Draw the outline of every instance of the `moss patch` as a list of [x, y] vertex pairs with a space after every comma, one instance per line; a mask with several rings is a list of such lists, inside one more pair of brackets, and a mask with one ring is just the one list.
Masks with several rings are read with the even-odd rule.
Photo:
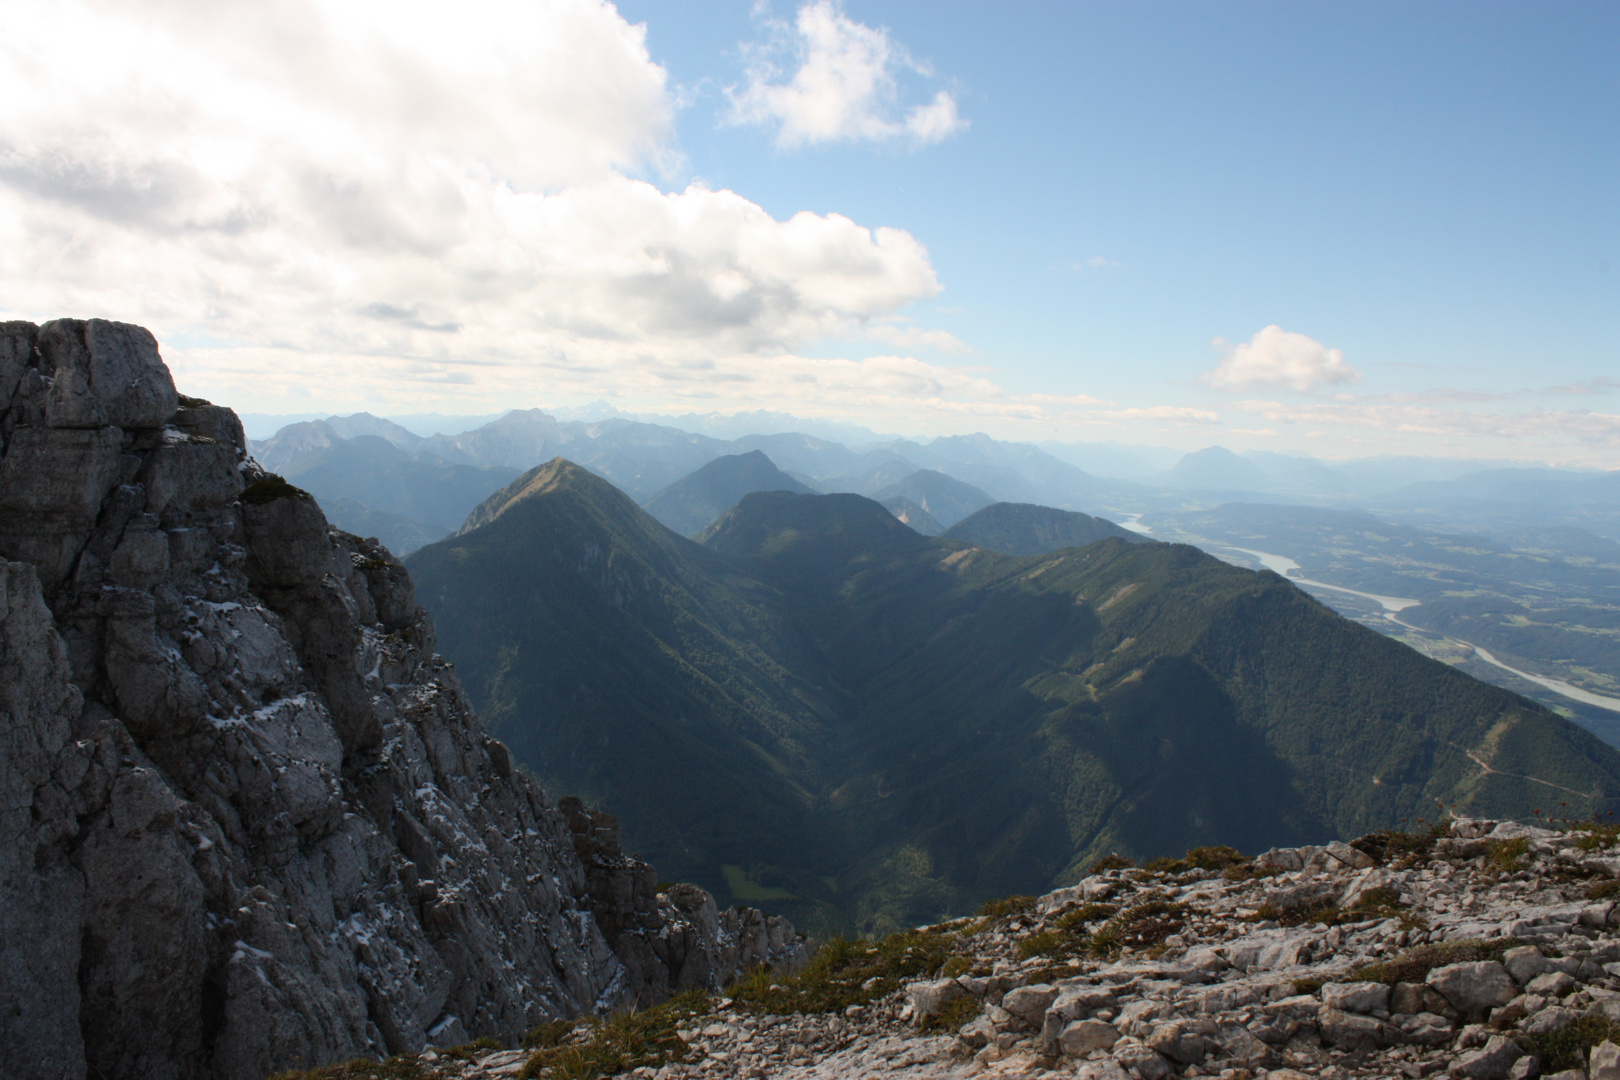
[[309, 493], [289, 483], [281, 476], [274, 474], [268, 474], [251, 484], [242, 492], [240, 499], [244, 504], [253, 505], [266, 503], [285, 498], [311, 499]]

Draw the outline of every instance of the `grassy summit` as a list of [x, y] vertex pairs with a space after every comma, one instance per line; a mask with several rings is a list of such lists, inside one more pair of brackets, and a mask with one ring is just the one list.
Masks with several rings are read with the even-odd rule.
[[1220, 843], [1247, 850], [1347, 836], [1432, 814], [1436, 800], [1481, 814], [1512, 815], [1565, 802], [1568, 817], [1611, 809], [1620, 790], [1620, 754], [1535, 704], [1457, 673], [1336, 615], [1275, 575], [1234, 568], [1185, 545], [1103, 542], [1022, 558], [915, 533], [874, 502], [855, 495], [750, 494], [692, 543], [663, 528], [607, 483], [560, 459], [530, 472], [484, 504], [460, 535], [414, 554], [408, 564], [450, 655], [487, 721], [554, 793], [580, 792], [622, 817], [626, 838], [671, 876], [698, 880], [727, 900], [729, 880], [792, 896], [767, 903], [812, 926], [886, 930], [972, 909], [989, 896], [1044, 890], [1110, 850], [1143, 857]]

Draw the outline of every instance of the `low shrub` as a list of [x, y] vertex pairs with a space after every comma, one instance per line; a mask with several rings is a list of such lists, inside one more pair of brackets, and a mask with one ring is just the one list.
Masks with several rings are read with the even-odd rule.
[[957, 999], [949, 1003], [938, 1013], [926, 1018], [920, 1026], [924, 1032], [949, 1032], [957, 1030], [980, 1013], [984, 1007], [979, 999], [970, 996]]
[[1528, 838], [1522, 837], [1516, 839], [1491, 841], [1487, 844], [1486, 855], [1486, 867], [1500, 874], [1510, 874], [1524, 868], [1531, 843]]
[[1035, 907], [1038, 897], [1020, 894], [986, 902], [979, 911], [980, 917], [992, 920], [1021, 913]]
[[1018, 949], [1021, 958], [1027, 959], [1033, 956], [1054, 954], [1062, 950], [1073, 941], [1072, 936], [1057, 930], [1050, 930], [1029, 936], [1019, 942]]
[[961, 936], [930, 928], [897, 933], [879, 941], [835, 937], [822, 947], [803, 970], [792, 976], [780, 976], [765, 968], [734, 984], [727, 991], [738, 1007], [757, 1013], [796, 1014], [839, 1012], [851, 1005], [865, 1005], [890, 993], [906, 981], [938, 976], [953, 957], [960, 957], [965, 952]]
[[1586, 889], [1586, 898], [1593, 901], [1611, 899], [1620, 896], [1620, 880], [1608, 880], [1595, 883]]
[[1345, 980], [1379, 982], [1392, 986], [1399, 982], [1423, 982], [1430, 970], [1453, 963], [1492, 960], [1500, 962], [1507, 951], [1524, 943], [1514, 937], [1482, 940], [1466, 940], [1422, 945], [1407, 950], [1390, 960], [1362, 966], [1352, 970]]
[[536, 1050], [519, 1073], [520, 1080], [532, 1080], [542, 1076], [550, 1080], [594, 1080], [645, 1067], [656, 1068], [669, 1063], [686, 1061], [691, 1053], [676, 1031], [710, 1011], [710, 998], [704, 991], [691, 989], [649, 1010], [623, 1012], [607, 1019], [587, 1018], [575, 1024], [573, 1037]]
[[1589, 1050], [1606, 1040], [1620, 1042], [1620, 1028], [1602, 1015], [1587, 1015], [1559, 1031], [1536, 1035], [1518, 1034], [1515, 1039], [1522, 1049], [1540, 1059], [1542, 1074], [1587, 1067]]
[[1115, 853], [1103, 857], [1094, 862], [1088, 870], [1086, 875], [1093, 875], [1105, 873], [1111, 871], [1131, 868], [1135, 865], [1129, 858]]
[[1196, 869], [1212, 871], [1222, 871], [1252, 861], [1235, 849], [1224, 845], [1195, 848], [1190, 850], [1177, 860], [1162, 856], [1145, 864], [1144, 869], [1152, 872], [1177, 874]]

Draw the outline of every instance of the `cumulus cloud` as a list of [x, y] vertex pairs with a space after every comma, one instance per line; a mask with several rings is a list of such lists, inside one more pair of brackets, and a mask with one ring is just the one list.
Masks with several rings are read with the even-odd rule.
[[1213, 343], [1227, 353], [1217, 366], [1202, 378], [1208, 386], [1223, 390], [1240, 390], [1263, 385], [1278, 385], [1305, 392], [1327, 385], [1360, 382], [1361, 374], [1345, 362], [1341, 350], [1330, 348], [1305, 335], [1284, 330], [1274, 324], [1261, 329], [1249, 342], [1231, 345], [1219, 338]]
[[[599, 0], [471, 0], [452, 9], [425, 1], [274, 0], [248, 5], [180, 5], [167, 0], [11, 2], [0, 60], [0, 305], [13, 318], [97, 314], [149, 324], [165, 342], [167, 354], [226, 401], [255, 402], [254, 385], [296, 391], [292, 377], [334, 393], [406, 401], [459, 384], [507, 405], [533, 399], [537, 386], [594, 383], [720, 388], [828, 335], [849, 336], [940, 290], [925, 247], [908, 232], [805, 211], [780, 221], [741, 194], [692, 186], [671, 192], [636, 176], [670, 158], [672, 109], [663, 69], [648, 56], [643, 32]], [[972, 392], [941, 374], [941, 393]]]
[[[909, 142], [915, 145], [934, 144], [968, 127], [951, 93], [940, 89], [927, 104], [901, 105], [900, 74], [932, 75], [927, 66], [918, 62], [882, 28], [872, 28], [849, 18], [834, 0], [815, 0], [800, 7], [792, 27], [771, 23], [771, 41], [754, 49], [745, 85], [730, 92], [732, 122], [777, 126], [776, 144], [786, 148], [833, 142]], [[778, 61], [789, 53], [798, 67], [788, 78]]]

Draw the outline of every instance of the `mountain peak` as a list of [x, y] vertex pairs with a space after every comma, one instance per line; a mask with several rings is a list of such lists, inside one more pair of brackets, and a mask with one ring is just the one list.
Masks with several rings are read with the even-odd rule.
[[911, 552], [930, 543], [877, 502], [862, 496], [845, 493], [820, 495], [783, 492], [760, 492], [748, 495], [700, 535], [699, 542], [716, 551], [738, 558], [760, 559], [798, 575], [806, 571], [816, 573], [845, 565], [856, 558]]
[[779, 469], [763, 451], [756, 449], [747, 452], [718, 457], [665, 488], [644, 503], [646, 511], [667, 527], [683, 535], [691, 535], [700, 531], [749, 494], [762, 491], [776, 491], [806, 494], [811, 489]]
[[559, 456], [530, 470], [487, 499], [474, 509], [456, 535], [462, 535], [474, 529], [493, 522], [521, 502], [532, 497], [560, 490], [577, 489], [601, 496], [626, 498], [612, 485], [565, 458]]
[[1042, 554], [1064, 548], [1085, 546], [1113, 536], [1136, 544], [1146, 539], [1110, 521], [1080, 513], [1036, 505], [1001, 502], [982, 508], [945, 531], [943, 535], [1006, 554], [1020, 556]]

